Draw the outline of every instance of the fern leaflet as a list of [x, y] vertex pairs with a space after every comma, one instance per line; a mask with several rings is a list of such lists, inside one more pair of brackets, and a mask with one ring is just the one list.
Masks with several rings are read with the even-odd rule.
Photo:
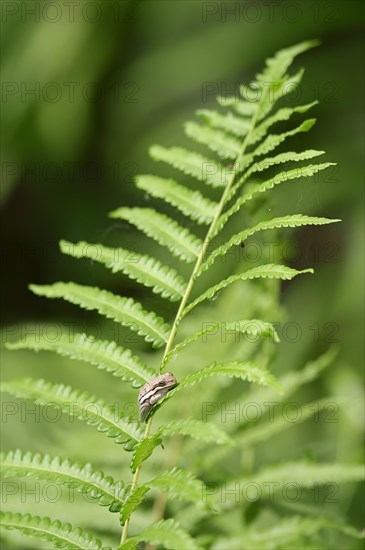
[[195, 261], [199, 255], [201, 244], [201, 240], [196, 236], [180, 225], [174, 220], [165, 215], [158, 212], [153, 209], [143, 208], [133, 208], [121, 207], [109, 214], [113, 218], [124, 219], [146, 233], [146, 235], [154, 239], [160, 244], [167, 247], [173, 255], [189, 263]]
[[131, 298], [118, 297], [110, 292], [93, 287], [85, 286], [70, 282], [69, 283], [59, 282], [52, 285], [30, 285], [30, 289], [36, 294], [50, 298], [62, 298], [85, 309], [90, 310], [94, 309], [104, 316], [129, 328], [139, 334], [144, 336], [146, 341], [152, 342], [154, 347], [160, 347], [166, 342], [169, 332], [169, 327], [162, 318], [157, 316], [154, 312], [148, 312], [143, 309], [142, 305]]
[[143, 432], [136, 423], [127, 418], [123, 418], [113, 406], [87, 392], [81, 392], [63, 384], [53, 384], [44, 380], [34, 380], [30, 378], [25, 378], [2, 383], [1, 388], [3, 391], [20, 398], [31, 399], [42, 405], [53, 406], [58, 406], [65, 413], [71, 416], [75, 416], [86, 423], [95, 427], [101, 432], [105, 433], [109, 437], [114, 438], [116, 443], [123, 443], [126, 450], [131, 450], [137, 442], [141, 440], [143, 436]]
[[151, 369], [137, 356], [133, 355], [131, 351], [118, 346], [114, 341], [100, 341], [89, 335], [77, 333], [73, 335], [62, 334], [56, 341], [52, 341], [47, 338], [40, 338], [28, 334], [23, 339], [16, 342], [7, 343], [6, 347], [13, 350], [24, 349], [31, 349], [35, 351], [50, 351], [95, 365], [100, 369], [104, 369], [109, 372], [125, 381], [131, 382], [133, 387], [140, 387], [156, 374], [152, 369]]
[[103, 472], [95, 470], [91, 464], [82, 464], [63, 459], [57, 456], [53, 457], [36, 453], [23, 453], [19, 450], [6, 452], [0, 454], [0, 463], [2, 474], [7, 477], [30, 477], [52, 481], [74, 487], [80, 492], [84, 494], [88, 494], [92, 500], [102, 506], [108, 506], [111, 511], [115, 512], [119, 511], [122, 506], [125, 499], [125, 491], [123, 482], [116, 482], [110, 477], [105, 476]]
[[77, 258], [88, 258], [103, 264], [114, 273], [121, 271], [138, 282], [152, 288], [153, 292], [161, 294], [163, 298], [168, 298], [172, 301], [176, 301], [180, 300], [186, 288], [186, 283], [182, 277], [173, 269], [146, 255], [142, 255], [122, 248], [113, 249], [97, 244], [93, 244], [82, 241], [78, 243], [73, 243], [65, 241], [61, 241], [60, 246], [62, 252]]
[[15, 529], [23, 533], [52, 544], [57, 548], [62, 548], [86, 550], [100, 550], [102, 546], [101, 541], [83, 529], [78, 528], [74, 528], [68, 523], [63, 523], [58, 520], [52, 520], [48, 517], [42, 517], [25, 514], [0, 511], [0, 525], [6, 529]]

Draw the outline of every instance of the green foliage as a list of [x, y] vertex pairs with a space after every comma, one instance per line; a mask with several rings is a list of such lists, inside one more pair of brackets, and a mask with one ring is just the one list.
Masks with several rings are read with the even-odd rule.
[[120, 546], [118, 550], [132, 550], [136, 548], [138, 543], [144, 541], [153, 544], [159, 544], [172, 550], [197, 550], [200, 548], [196, 543], [180, 525], [177, 521], [171, 519], [167, 520], [161, 520], [153, 524], [136, 537], [132, 537], [125, 543]]
[[[191, 359], [178, 379], [178, 385], [157, 402], [143, 430], [136, 418], [122, 415], [115, 404], [67, 385], [26, 378], [4, 382], [1, 389], [19, 398], [32, 400], [41, 405], [59, 407], [61, 411], [84, 421], [133, 452], [131, 462], [123, 452], [116, 464], [126, 473], [128, 461], [133, 476], [127, 490], [127, 479], [120, 483], [88, 463], [16, 451], [1, 456], [5, 476], [28, 477], [75, 485], [79, 491], [86, 491], [100, 504], [119, 514], [123, 528], [119, 549], [134, 549], [142, 541], [169, 549], [223, 548], [284, 548], [291, 544], [302, 544], [301, 534], [308, 534], [310, 549], [321, 529], [337, 529], [332, 522], [312, 517], [279, 517], [276, 526], [263, 529], [259, 517], [242, 524], [242, 510], [246, 513], [249, 502], [220, 500], [223, 486], [229, 492], [236, 484], [295, 483], [304, 488], [329, 482], [348, 483], [364, 479], [360, 465], [298, 460], [276, 465], [266, 464], [257, 470], [250, 462], [254, 446], [268, 440], [286, 428], [281, 419], [273, 423], [266, 419], [248, 427], [244, 421], [220, 426], [216, 414], [210, 422], [196, 417], [203, 402], [226, 403], [226, 389], [239, 396], [240, 402], [255, 399], [263, 403], [273, 395], [281, 403], [304, 384], [314, 380], [333, 359], [333, 352], [329, 351], [299, 372], [283, 374], [279, 379], [271, 372], [273, 346], [280, 341], [274, 324], [265, 320], [282, 314], [278, 293], [278, 283], [312, 271], [312, 267], [299, 269], [271, 262], [219, 276], [218, 283], [209, 279], [216, 260], [250, 237], [268, 229], [276, 236], [279, 229], [328, 224], [340, 220], [295, 213], [266, 220], [255, 200], [281, 183], [315, 175], [334, 163], [300, 164], [324, 153], [310, 148], [302, 152], [281, 151], [274, 156], [267, 156], [292, 137], [312, 129], [316, 119], [308, 119], [281, 133], [268, 133], [275, 125], [307, 112], [316, 102], [296, 107], [276, 109], [278, 101], [301, 82], [303, 70], [289, 76], [287, 70], [297, 55], [316, 45], [314, 40], [282, 50], [269, 60], [264, 69], [249, 86], [240, 86], [240, 97], [220, 98], [219, 102], [228, 112], [205, 109], [197, 112], [204, 123], [188, 122], [185, 126], [186, 135], [213, 152], [219, 159], [186, 148], [155, 145], [149, 149], [152, 159], [166, 164], [179, 174], [178, 180], [152, 175], [137, 175], [135, 185], [149, 197], [164, 200], [168, 212], [173, 209], [179, 211], [169, 215], [154, 208], [131, 208], [123, 206], [113, 211], [109, 216], [127, 221], [179, 259], [193, 266], [187, 275], [155, 258], [122, 248], [112, 248], [99, 244], [60, 242], [61, 251], [74, 257], [96, 260], [115, 273], [121, 272], [162, 297], [180, 303], [168, 325], [156, 311], [149, 311], [133, 298], [114, 294], [107, 290], [71, 282], [29, 286], [36, 295], [59, 298], [105, 317], [141, 335], [154, 348], [164, 347], [164, 353], [158, 356], [150, 350], [141, 358], [113, 341], [103, 341], [81, 333], [51, 341], [28, 336], [7, 345], [11, 349], [27, 349], [52, 352], [91, 364], [130, 384], [132, 388], [120, 386], [122, 399], [131, 393], [137, 402], [136, 389], [154, 377], [157, 371], [148, 364], [159, 364], [159, 374], [184, 352]], [[84, 531], [48, 518], [8, 512], [1, 515], [3, 527], [41, 538], [57, 547], [80, 548], [99, 548], [105, 545]], [[247, 297], [245, 314], [239, 313], [239, 322], [232, 319], [235, 306], [228, 308], [229, 321], [212, 320], [221, 290], [227, 297], [234, 282]], [[245, 342], [203, 350], [204, 338], [222, 330], [241, 336], [254, 336], [258, 339], [250, 346]], [[149, 491], [157, 492], [156, 503], [157, 521], [151, 524], [149, 515], [139, 513], [150, 503], [145, 497]], [[208, 483], [214, 487], [214, 508], [221, 511], [223, 523], [204, 499]], [[156, 476], [154, 459], [161, 450], [167, 453], [161, 472]], [[259, 516], [274, 508], [264, 491]], [[166, 494], [169, 498], [167, 513], [182, 518], [181, 525], [174, 519], [163, 520]], [[138, 534], [129, 537], [129, 525], [135, 516], [139, 518]], [[357, 538], [357, 531], [344, 524], [339, 530], [347, 536]], [[237, 512], [240, 522], [225, 521], [225, 510]], [[312, 415], [311, 403], [304, 405], [303, 421]], [[151, 433], [154, 414], [162, 423]], [[249, 206], [242, 230], [242, 209], [244, 205]], [[232, 459], [234, 475], [227, 475], [226, 467]], [[165, 317], [172, 315], [164, 301], [161, 305]], [[209, 226], [204, 236], [202, 228], [189, 229], [195, 224]], [[249, 393], [243, 394], [247, 381], [253, 385]], [[201, 534], [199, 523], [201, 518], [207, 520]], [[204, 302], [200, 316], [193, 309]], [[273, 174], [268, 169], [281, 169], [285, 162], [285, 170]], [[147, 479], [138, 483], [142, 469]], [[230, 226], [227, 221], [238, 223], [239, 229]], [[210, 533], [218, 533], [217, 541], [212, 540]], [[243, 448], [247, 454], [235, 460]], [[320, 400], [319, 409], [325, 408], [325, 400]], [[207, 366], [197, 366], [202, 358]]]
[[42, 540], [52, 544], [56, 548], [62, 548], [88, 550], [99, 550], [102, 546], [101, 542], [90, 533], [79, 528], [74, 528], [68, 523], [63, 523], [58, 520], [52, 520], [46, 517], [33, 516], [29, 514], [25, 514], [6, 512], [0, 512], [0, 524], [6, 529], [15, 529], [25, 534]]
[[66, 283], [60, 282], [52, 285], [31, 285], [30, 289], [38, 295], [50, 298], [62, 298], [87, 310], [96, 310], [102, 315], [127, 327], [145, 337], [146, 341], [152, 342], [155, 347], [160, 347], [167, 339], [169, 331], [169, 326], [159, 317], [153, 312], [148, 312], [144, 310], [140, 303], [136, 302], [131, 298], [121, 298], [107, 291], [74, 283]]
[[198, 371], [188, 375], [181, 380], [178, 386], [166, 395], [165, 399], [169, 399], [175, 393], [186, 387], [202, 381], [209, 377], [218, 375], [239, 378], [265, 386], [271, 386], [280, 392], [281, 388], [273, 375], [263, 367], [247, 362], [237, 361], [218, 363], [216, 362]]
[[174, 256], [176, 256], [189, 263], [195, 261], [199, 255], [200, 248], [202, 243], [199, 238], [191, 233], [171, 218], [152, 209], [144, 208], [126, 208], [121, 207], [110, 214], [111, 217], [116, 218], [123, 219], [135, 225], [148, 236], [154, 239], [160, 244], [167, 247]]
[[240, 274], [231, 276], [210, 288], [192, 302], [183, 310], [182, 315], [183, 316], [187, 315], [193, 308], [204, 300], [211, 299], [224, 288], [237, 281], [260, 278], [265, 278], [289, 280], [300, 274], [309, 273], [313, 273], [313, 269], [307, 269], [299, 271], [292, 268], [289, 268], [283, 265], [267, 264], [246, 271]]
[[124, 484], [121, 482], [115, 482], [110, 476], [106, 477], [103, 472], [94, 470], [91, 464], [84, 464], [74, 463], [67, 459], [63, 459], [46, 455], [27, 453], [23, 454], [20, 450], [13, 452], [1, 453], [0, 457], [1, 471], [3, 476], [8, 477], [32, 477], [38, 479], [52, 481], [76, 488], [78, 491], [88, 495], [101, 506], [108, 506], [111, 511], [115, 512], [119, 510], [123, 504], [125, 495]]
[[138, 356], [132, 354], [130, 350], [117, 346], [114, 341], [101, 341], [96, 339], [90, 335], [75, 333], [71, 339], [68, 335], [62, 334], [55, 342], [43, 336], [39, 338], [34, 335], [29, 334], [22, 340], [13, 343], [9, 342], [6, 347], [13, 350], [26, 349], [31, 349], [35, 351], [50, 351], [79, 360], [87, 362], [109, 372], [125, 381], [131, 382], [134, 387], [140, 387], [155, 375], [154, 371], [147, 366]]
[[205, 197], [198, 191], [192, 191], [174, 181], [174, 180], [147, 175], [142, 175], [137, 177], [136, 184], [138, 188], [143, 190], [152, 196], [161, 199], [174, 206], [184, 214], [200, 224], [209, 224], [213, 218], [218, 205]]
[[177, 434], [190, 437], [202, 442], [210, 443], [214, 443], [218, 445], [227, 445], [232, 444], [232, 441], [224, 431], [215, 424], [210, 422], [203, 422], [199, 420], [191, 418], [185, 418], [180, 420], [174, 421], [168, 424], [161, 429], [161, 433], [166, 436], [176, 435]]
[[128, 418], [124, 418], [113, 405], [107, 403], [103, 400], [87, 392], [83, 392], [61, 384], [53, 384], [44, 380], [34, 380], [30, 378], [24, 379], [17, 379], [7, 382], [1, 383], [1, 390], [17, 397], [25, 399], [31, 399], [40, 404], [59, 408], [63, 412], [71, 416], [75, 416], [81, 420], [92, 426], [109, 437], [114, 438], [116, 443], [123, 443], [127, 451], [132, 449], [136, 442], [140, 441], [143, 436], [143, 431], [135, 422]]
[[77, 258], [88, 258], [102, 263], [114, 273], [121, 271], [138, 282], [152, 288], [153, 292], [161, 294], [163, 298], [168, 298], [172, 301], [180, 301], [186, 288], [186, 284], [182, 277], [173, 269], [150, 257], [132, 252], [122, 248], [112, 249], [96, 244], [91, 244], [86, 242], [72, 243], [65, 241], [61, 241], [61, 251]]
[[272, 341], [279, 342], [279, 338], [275, 329], [271, 323], [266, 323], [257, 319], [253, 319], [251, 320], [245, 320], [229, 323], [211, 324], [209, 327], [194, 334], [178, 344], [168, 353], [165, 359], [165, 364], [179, 352], [190, 344], [206, 336], [211, 335], [224, 329], [228, 332], [236, 331], [242, 334], [249, 334], [254, 336], [265, 337], [272, 339]]

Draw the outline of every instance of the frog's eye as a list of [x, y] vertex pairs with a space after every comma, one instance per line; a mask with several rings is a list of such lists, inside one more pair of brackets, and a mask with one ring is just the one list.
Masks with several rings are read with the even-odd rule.
[[155, 386], [158, 387], [162, 387], [166, 386], [166, 382], [165, 381], [161, 381]]

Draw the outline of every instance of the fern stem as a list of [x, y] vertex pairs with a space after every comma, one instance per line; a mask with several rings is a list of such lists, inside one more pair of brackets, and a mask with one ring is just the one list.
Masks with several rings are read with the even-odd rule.
[[[159, 371], [161, 373], [165, 365], [167, 356], [172, 347], [183, 312], [188, 301], [196, 279], [196, 276], [202, 264], [208, 247], [214, 234], [216, 226], [225, 206], [227, 198], [236, 176], [236, 172], [232, 170], [232, 174], [223, 193], [214, 216], [201, 247], [201, 249], [178, 309], [172, 326], [161, 363]], [[243, 141], [242, 146], [237, 156], [236, 163], [244, 154], [251, 134], [254, 129], [256, 122], [257, 114], [255, 113], [252, 119], [251, 125]], [[138, 466], [133, 476], [131, 484], [131, 492], [137, 487], [141, 466]], [[121, 544], [127, 540], [130, 517], [125, 522], [122, 532], [121, 539]], [[147, 422], [143, 440], [148, 437], [151, 429], [152, 421], [152, 415]], [[165, 505], [161, 500], [158, 504], [156, 501], [156, 508], [160, 510], [161, 515], [164, 513]]]
[[[131, 493], [135, 490], [137, 486], [141, 468], [140, 464], [136, 469], [136, 470], [132, 478], [130, 493]], [[123, 527], [122, 533], [121, 536], [120, 544], [122, 544], [126, 541], [128, 534], [128, 529], [130, 520], [130, 516], [129, 518], [127, 518]], [[151, 415], [147, 422], [144, 434], [143, 439], [146, 439], [149, 435], [151, 429], [152, 421], [152, 417]]]
[[[228, 196], [236, 176], [236, 172], [232, 170], [232, 174], [223, 193], [216, 212], [204, 240], [198, 257], [178, 309], [165, 349], [160, 368], [160, 374], [165, 366], [167, 356], [172, 347], [173, 342], [176, 335], [181, 316], [189, 299], [197, 274], [202, 264], [208, 247], [210, 243], [218, 221], [223, 211]], [[243, 141], [241, 149], [237, 156], [236, 163], [244, 154], [251, 134], [255, 127], [257, 114], [255, 114], [252, 119], [251, 125]]]

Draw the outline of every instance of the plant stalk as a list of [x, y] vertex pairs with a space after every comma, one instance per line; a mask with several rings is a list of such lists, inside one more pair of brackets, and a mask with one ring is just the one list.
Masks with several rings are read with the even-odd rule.
[[[165, 348], [159, 371], [161, 373], [165, 365], [167, 356], [172, 347], [181, 317], [189, 298], [195, 282], [196, 276], [203, 262], [205, 255], [218, 221], [223, 211], [227, 197], [234, 182], [237, 172], [233, 170], [230, 178], [225, 188], [212, 221], [207, 232], [186, 289], [182, 298], [172, 326], [170, 334], [167, 342]], [[241, 149], [237, 157], [238, 161], [244, 155], [250, 136], [256, 124], [256, 112], [252, 119], [251, 125], [243, 141]], [[137, 468], [133, 476], [131, 486], [131, 492], [137, 487], [141, 466], [140, 464]], [[127, 540], [130, 518], [128, 518], [124, 525], [121, 538], [121, 544]], [[155, 509], [158, 510], [162, 519], [166, 505], [161, 501], [155, 503]], [[146, 439], [150, 433], [153, 417], [151, 416], [147, 422], [143, 440]]]

